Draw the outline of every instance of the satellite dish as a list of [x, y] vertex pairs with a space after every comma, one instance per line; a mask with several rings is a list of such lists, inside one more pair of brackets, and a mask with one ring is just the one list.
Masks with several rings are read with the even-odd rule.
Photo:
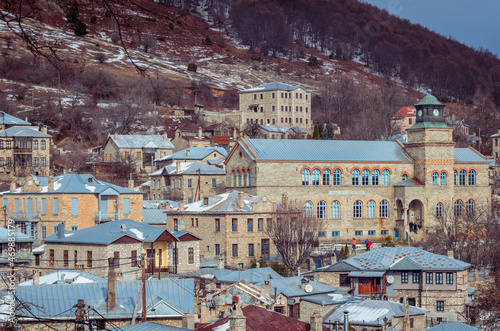
[[312, 292], [313, 288], [311, 284], [306, 284], [304, 288], [305, 292], [309, 293]]
[[388, 284], [393, 284], [394, 282], [394, 277], [392, 275], [388, 275], [390, 276], [387, 276], [386, 281]]

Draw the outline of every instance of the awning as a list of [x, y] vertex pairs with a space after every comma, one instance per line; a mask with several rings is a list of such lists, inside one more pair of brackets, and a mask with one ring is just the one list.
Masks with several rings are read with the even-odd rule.
[[350, 277], [382, 277], [385, 273], [385, 271], [352, 271], [347, 275]]

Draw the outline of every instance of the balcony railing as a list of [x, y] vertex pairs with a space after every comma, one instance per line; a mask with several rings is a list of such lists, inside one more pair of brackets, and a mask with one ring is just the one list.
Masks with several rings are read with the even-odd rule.
[[119, 214], [117, 213], [104, 213], [100, 212], [94, 214], [94, 218], [95, 222], [104, 222], [118, 220], [119, 218]]
[[33, 219], [39, 220], [40, 218], [40, 214], [38, 213], [10, 213], [10, 218], [14, 220], [15, 221], [22, 221], [35, 220]]
[[[14, 256], [14, 262], [24, 261], [33, 259], [33, 253], [31, 252], [26, 252], [20, 251], [22, 252], [16, 252]], [[0, 261], [3, 262], [10, 261], [10, 257], [8, 252], [3, 252], [1, 253], [0, 254]]]

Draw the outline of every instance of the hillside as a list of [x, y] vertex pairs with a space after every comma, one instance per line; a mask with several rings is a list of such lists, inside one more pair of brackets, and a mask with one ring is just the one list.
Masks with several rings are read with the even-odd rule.
[[[13, 6], [10, 14], [1, 16], [0, 36], [3, 59], [0, 64], [0, 99], [6, 110], [37, 123], [48, 125], [59, 141], [66, 140], [89, 147], [103, 141], [107, 132], [163, 131], [178, 123], [165, 116], [173, 106], [192, 108], [195, 100], [207, 109], [237, 109], [237, 90], [273, 81], [300, 84], [317, 92], [313, 106], [313, 116], [320, 121], [340, 123], [347, 133], [344, 138], [375, 139], [390, 134], [388, 120], [400, 107], [415, 102], [425, 88], [431, 87], [441, 99], [449, 102], [448, 109], [466, 119], [474, 126], [470, 129], [486, 135], [496, 129], [496, 89], [487, 83], [494, 80], [499, 60], [484, 51], [476, 51], [392, 16], [369, 5], [350, 0], [322, 1], [238, 1], [234, 3], [220, 0], [151, 2], [144, 0], [140, 3], [80, 1], [62, 4], [51, 0], [45, 0], [26, 5], [20, 15]], [[77, 37], [73, 29], [75, 17], [85, 23], [89, 33]], [[487, 113], [489, 120], [471, 122], [479, 110]], [[374, 117], [385, 130], [366, 130], [366, 126], [374, 125]], [[369, 36], [369, 42], [359, 40], [359, 29]], [[447, 72], [439, 64], [439, 58], [450, 65]], [[378, 25], [379, 33], [369, 32], [374, 22]], [[190, 62], [197, 66], [195, 73], [187, 69]], [[399, 54], [389, 61], [387, 54]], [[426, 40], [425, 45], [418, 45], [417, 40]]]

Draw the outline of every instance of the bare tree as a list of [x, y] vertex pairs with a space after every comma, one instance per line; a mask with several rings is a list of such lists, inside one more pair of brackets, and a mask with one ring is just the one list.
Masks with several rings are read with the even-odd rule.
[[317, 245], [318, 239], [318, 232], [321, 228], [321, 223], [318, 219], [314, 218], [312, 213], [308, 211], [298, 207], [296, 203], [286, 203], [286, 197], [284, 203], [277, 208], [276, 218], [272, 220], [268, 230], [269, 235], [281, 256], [286, 267], [290, 270], [292, 274], [296, 274], [299, 267], [307, 261], [313, 249]]

